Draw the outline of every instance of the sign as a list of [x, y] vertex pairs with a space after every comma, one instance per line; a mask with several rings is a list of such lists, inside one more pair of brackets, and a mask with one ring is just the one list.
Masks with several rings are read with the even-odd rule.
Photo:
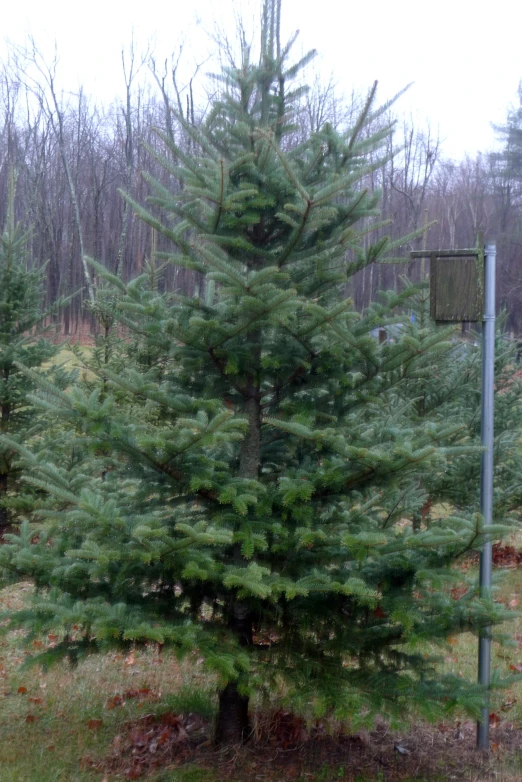
[[484, 289], [483, 277], [484, 273], [483, 251], [477, 249], [468, 249], [464, 250], [446, 250], [418, 252], [412, 252], [410, 257], [430, 257], [430, 314], [432, 319], [438, 322], [481, 322], [483, 315]]

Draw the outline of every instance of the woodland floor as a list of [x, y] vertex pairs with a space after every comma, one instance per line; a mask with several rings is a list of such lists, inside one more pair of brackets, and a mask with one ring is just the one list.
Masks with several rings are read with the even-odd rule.
[[[310, 723], [282, 709], [255, 713], [252, 738], [244, 748], [217, 752], [209, 741], [216, 703], [215, 685], [205, 673], [197, 652], [182, 664], [156, 647], [139, 652], [91, 657], [74, 669], [62, 663], [45, 672], [39, 667], [20, 667], [32, 654], [56, 643], [57, 635], [34, 640], [30, 649], [23, 648], [17, 632], [0, 639], [0, 782], [110, 782], [137, 778], [149, 782], [245, 782], [287, 780], [299, 782], [366, 782], [467, 780], [477, 782], [514, 782], [522, 779], [522, 680], [493, 694], [491, 705], [491, 752], [482, 754], [475, 750], [475, 724], [464, 717], [432, 726], [415, 720], [397, 731], [382, 721], [371, 731], [350, 732], [349, 726], [326, 722]], [[522, 589], [522, 551], [514, 546], [495, 547], [495, 570], [500, 579], [497, 598], [517, 610]], [[512, 647], [493, 646], [493, 672], [501, 676], [522, 673], [522, 615], [505, 628], [512, 639]], [[468, 635], [450, 640], [440, 664], [446, 670], [476, 679], [476, 640]], [[32, 588], [30, 584], [20, 584], [0, 591], [0, 609], [23, 605]], [[463, 568], [473, 575], [476, 565], [471, 559]], [[452, 593], [456, 600], [460, 595], [458, 587]]]

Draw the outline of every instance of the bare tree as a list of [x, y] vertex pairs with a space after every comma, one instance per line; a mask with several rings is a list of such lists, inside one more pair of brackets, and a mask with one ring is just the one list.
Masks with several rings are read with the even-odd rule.
[[20, 78], [35, 97], [56, 139], [66, 177], [73, 210], [74, 220], [79, 244], [81, 261], [89, 298], [92, 304], [95, 300], [95, 289], [89, 268], [86, 259], [79, 203], [75, 184], [68, 155], [65, 125], [66, 110], [58, 95], [57, 74], [59, 59], [56, 45], [52, 61], [48, 63], [36, 44], [35, 40], [31, 36], [28, 49], [17, 49], [16, 70]]

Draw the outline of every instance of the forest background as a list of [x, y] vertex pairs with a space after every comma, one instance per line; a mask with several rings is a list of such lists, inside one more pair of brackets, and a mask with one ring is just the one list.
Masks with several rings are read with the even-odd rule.
[[[140, 272], [146, 260], [163, 251], [163, 239], [134, 215], [119, 190], [127, 192], [137, 203], [144, 203], [149, 193], [144, 170], [172, 190], [181, 185], [163, 171], [154, 156], [162, 145], [153, 128], [164, 128], [175, 142], [191, 154], [191, 140], [169, 109], [173, 107], [195, 126], [201, 122], [220, 87], [203, 60], [186, 80], [183, 69], [187, 52], [182, 45], [167, 61], [158, 62], [150, 52], [139, 52], [132, 43], [122, 51], [121, 97], [109, 105], [98, 103], [80, 88], [74, 93], [64, 91], [58, 50], [54, 58], [42, 54], [34, 40], [24, 48], [12, 45], [0, 66], [0, 225], [5, 225], [9, 171], [16, 172], [15, 220], [31, 232], [28, 257], [36, 268], [47, 264], [45, 299], [48, 307], [60, 297], [76, 294], [58, 316], [64, 334], [80, 337], [101, 328], [84, 302], [93, 301], [96, 281], [83, 259], [86, 254], [98, 260], [109, 270], [128, 280]], [[474, 246], [480, 233], [497, 240], [498, 254], [497, 304], [507, 313], [506, 328], [519, 337], [522, 329], [522, 110], [506, 110], [506, 124], [498, 129], [499, 151], [482, 153], [456, 161], [446, 158], [443, 144], [434, 129], [400, 119], [388, 141], [390, 157], [366, 177], [365, 187], [382, 193], [380, 204], [383, 219], [392, 222], [381, 231], [397, 238], [434, 222], [426, 235], [411, 242], [410, 250]], [[294, 142], [329, 122], [338, 130], [351, 125], [366, 99], [365, 93], [340, 96], [333, 82], [317, 79], [303, 100]], [[428, 271], [429, 265], [416, 262], [405, 265], [371, 264], [352, 279], [346, 289], [359, 310], [370, 304], [378, 290], [397, 288], [404, 273], [414, 282]], [[164, 288], [191, 294], [199, 286], [198, 274], [170, 264], [163, 278]], [[229, 39], [217, 32], [213, 45], [223, 65], [234, 60], [236, 50], [234, 30]], [[384, 125], [400, 107], [400, 99], [379, 122]]]

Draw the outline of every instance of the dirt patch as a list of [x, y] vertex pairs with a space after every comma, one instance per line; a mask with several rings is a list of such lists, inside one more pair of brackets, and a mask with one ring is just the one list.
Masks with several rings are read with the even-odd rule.
[[444, 723], [436, 726], [416, 725], [414, 729], [403, 733], [393, 731], [383, 722], [375, 730], [351, 735], [340, 728], [332, 736], [320, 722], [308, 727], [304, 720], [287, 712], [257, 715], [251, 739], [245, 746], [218, 750], [211, 745], [211, 724], [195, 714], [179, 715], [169, 712], [159, 716], [147, 715], [136, 721], [127, 723], [113, 741], [111, 753], [102, 763], [95, 763], [86, 758], [83, 764], [105, 774], [107, 780], [144, 778], [161, 768], [177, 768], [193, 764], [213, 772], [217, 779], [238, 782], [320, 779], [324, 782], [366, 780], [389, 782], [396, 780], [466, 780], [480, 782], [499, 779], [499, 767], [515, 766], [522, 747], [522, 727], [508, 722], [491, 725], [491, 752], [479, 753], [475, 747], [475, 725], [472, 721]]

